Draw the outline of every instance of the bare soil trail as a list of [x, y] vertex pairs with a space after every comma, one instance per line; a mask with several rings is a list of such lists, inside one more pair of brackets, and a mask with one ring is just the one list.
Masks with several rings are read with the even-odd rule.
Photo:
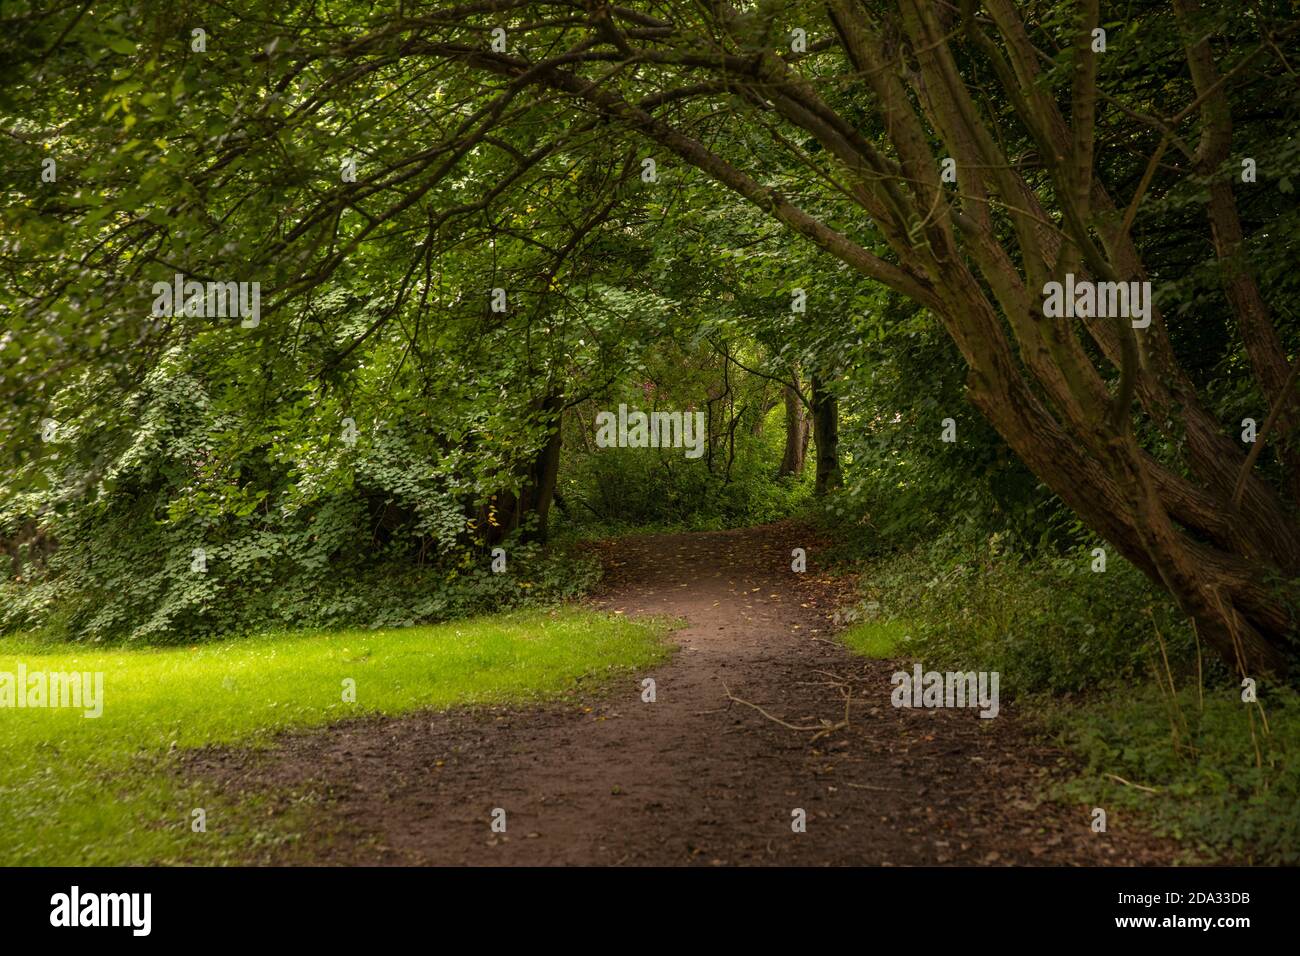
[[[688, 624], [672, 636], [680, 648], [669, 661], [647, 673], [546, 706], [466, 710], [349, 721], [327, 729], [287, 735], [270, 751], [208, 750], [190, 762], [189, 772], [231, 789], [273, 794], [318, 793], [312, 829], [279, 862], [340, 864], [667, 865], [1165, 864], [1174, 860], [1176, 845], [1124, 827], [1112, 814], [1108, 834], [1092, 833], [1089, 807], [1040, 803], [1034, 795], [1044, 775], [1061, 773], [1064, 756], [1031, 740], [1008, 708], [991, 721], [970, 710], [908, 710], [890, 706], [890, 676], [901, 665], [857, 658], [829, 638], [838, 585], [814, 570], [818, 544], [796, 525], [784, 523], [734, 531], [632, 537], [598, 544], [608, 572], [595, 603], [617, 613], [682, 617]], [[844, 721], [848, 692], [848, 726], [823, 735], [788, 728]], [[792, 547], [808, 548], [810, 570], [800, 575], [789, 568]], [[498, 806], [508, 813], [505, 834], [490, 832], [490, 814]], [[656, 701], [643, 703], [641, 680], [655, 679]], [[792, 810], [806, 811], [806, 832], [792, 832]], [[726, 690], [769, 714], [729, 699]]]

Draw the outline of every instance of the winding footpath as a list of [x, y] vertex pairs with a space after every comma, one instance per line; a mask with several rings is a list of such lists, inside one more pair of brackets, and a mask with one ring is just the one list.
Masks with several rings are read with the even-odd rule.
[[[595, 604], [618, 613], [682, 617], [688, 625], [672, 635], [679, 651], [653, 671], [554, 704], [363, 719], [285, 737], [270, 751], [208, 754], [192, 771], [239, 790], [276, 794], [315, 792], [310, 830], [276, 862], [341, 864], [672, 865], [1162, 864], [1173, 861], [1177, 846], [1131, 829], [1114, 813], [1107, 834], [1092, 833], [1090, 808], [1039, 802], [1042, 780], [1063, 771], [1065, 756], [1032, 740], [1006, 706], [995, 720], [980, 720], [975, 710], [911, 710], [892, 707], [890, 674], [913, 663], [866, 661], [831, 640], [838, 584], [815, 572], [792, 573], [790, 549], [805, 546], [813, 563], [818, 549], [796, 525], [780, 524], [734, 531], [633, 537], [599, 545], [608, 572]], [[507, 832], [490, 831], [491, 810], [507, 810]], [[646, 676], [655, 679], [655, 702], [641, 700]], [[796, 809], [806, 815], [805, 832], [792, 829]]]

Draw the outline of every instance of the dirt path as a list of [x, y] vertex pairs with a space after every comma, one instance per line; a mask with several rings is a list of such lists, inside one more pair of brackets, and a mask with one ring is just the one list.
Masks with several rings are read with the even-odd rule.
[[[889, 702], [894, 664], [858, 659], [827, 639], [835, 586], [816, 574], [790, 571], [790, 549], [802, 545], [814, 562], [818, 545], [792, 525], [734, 531], [621, 539], [600, 547], [608, 570], [599, 606], [629, 614], [671, 614], [690, 623], [673, 637], [681, 648], [671, 661], [620, 686], [557, 705], [352, 721], [326, 730], [290, 735], [270, 753], [207, 752], [192, 769], [225, 785], [267, 793], [311, 789], [323, 795], [313, 828], [286, 862], [414, 864], [1125, 864], [1168, 863], [1176, 848], [1111, 822], [1109, 834], [1092, 834], [1088, 807], [1039, 805], [1032, 795], [1036, 778], [1055, 769], [1061, 756], [1032, 743], [1006, 708], [996, 720], [980, 720], [974, 711], [894, 709]], [[788, 730], [749, 707], [729, 702], [723, 688], [796, 726], [844, 718], [845, 704], [836, 680], [852, 687], [851, 725], [810, 744], [811, 734]], [[489, 815], [496, 806], [507, 810], [507, 833], [492, 834]], [[641, 701], [641, 679], [656, 680], [656, 702]], [[807, 832], [791, 832], [793, 809], [806, 810]]]

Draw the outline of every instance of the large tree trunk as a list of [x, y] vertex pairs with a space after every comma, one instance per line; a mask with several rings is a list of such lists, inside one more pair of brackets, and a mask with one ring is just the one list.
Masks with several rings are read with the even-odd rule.
[[838, 453], [838, 407], [836, 397], [827, 391], [821, 379], [815, 375], [811, 378], [811, 399], [815, 449], [816, 453], [815, 494], [820, 496], [841, 485], [841, 474]]
[[778, 477], [797, 476], [803, 473], [807, 451], [811, 435], [810, 424], [803, 400], [793, 385], [785, 385], [783, 389], [785, 412], [785, 444], [783, 456], [778, 472]]
[[1292, 500], [1300, 500], [1300, 456], [1283, 441], [1294, 431], [1297, 418], [1290, 364], [1243, 249], [1243, 233], [1229, 172], [1226, 179], [1221, 169], [1231, 153], [1232, 121], [1229, 101], [1214, 60], [1198, 0], [1174, 0], [1174, 7], [1183, 35], [1189, 70], [1201, 107], [1202, 130], [1194, 161], [1197, 173], [1211, 180], [1207, 210], [1215, 252], [1223, 271], [1224, 291], [1237, 321], [1245, 350], [1270, 408], [1278, 411], [1271, 438], [1285, 467], [1284, 476]]

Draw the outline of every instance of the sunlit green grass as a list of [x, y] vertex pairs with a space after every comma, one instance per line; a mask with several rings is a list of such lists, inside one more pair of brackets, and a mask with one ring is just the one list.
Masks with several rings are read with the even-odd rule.
[[[29, 638], [0, 638], [0, 672], [16, 672], [21, 661], [29, 672], [101, 671], [104, 675], [103, 715], [86, 719], [80, 710], [0, 708], [0, 865], [31, 864], [51, 865], [204, 862], [234, 862], [249, 859], [258, 845], [287, 838], [293, 819], [267, 820], [254, 804], [231, 805], [226, 797], [180, 780], [174, 758], [186, 749], [212, 744], [264, 745], [277, 731], [320, 725], [360, 715], [562, 696], [579, 681], [606, 679], [654, 663], [668, 653], [661, 639], [665, 626], [573, 609], [493, 616], [435, 626], [383, 631], [278, 634], [184, 648], [96, 649], [44, 644]], [[207, 809], [208, 833], [191, 833], [191, 808]], [[355, 703], [344, 702], [345, 679], [355, 681]]]
[[906, 623], [898, 620], [874, 619], [857, 623], [838, 634], [838, 639], [856, 653], [869, 658], [882, 659], [895, 659], [905, 655], [910, 638]]

